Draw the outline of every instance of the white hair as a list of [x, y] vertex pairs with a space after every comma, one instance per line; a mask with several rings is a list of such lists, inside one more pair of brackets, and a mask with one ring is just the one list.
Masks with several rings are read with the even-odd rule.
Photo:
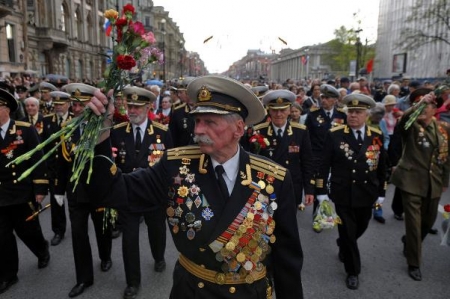
[[157, 85], [153, 85], [149, 86], [149, 89], [152, 90], [154, 89], [157, 90], [158, 94], [160, 91], [160, 87]]
[[38, 107], [40, 103], [38, 99], [34, 97], [29, 97], [25, 99], [24, 102], [26, 105], [29, 102], [34, 102]]

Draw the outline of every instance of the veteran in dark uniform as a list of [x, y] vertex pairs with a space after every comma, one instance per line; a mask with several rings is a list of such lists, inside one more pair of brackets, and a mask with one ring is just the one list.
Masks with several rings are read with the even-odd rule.
[[[128, 174], [122, 173], [115, 164], [104, 159], [94, 159], [95, 171], [87, 188], [92, 200], [105, 199], [104, 205], [131, 205], [135, 204], [153, 206], [163, 204], [167, 206], [166, 215], [175, 245], [180, 254], [174, 270], [173, 285], [170, 298], [239, 298], [254, 299], [271, 298], [272, 288], [266, 276], [265, 262], [268, 254], [272, 256], [276, 298], [292, 299], [303, 298], [301, 275], [303, 256], [296, 219], [296, 209], [291, 176], [287, 169], [265, 158], [248, 153], [239, 146], [239, 140], [244, 133], [244, 125], [252, 125], [266, 115], [262, 104], [250, 90], [237, 81], [225, 77], [211, 75], [197, 78], [190, 83], [187, 90], [189, 97], [195, 101], [195, 107], [192, 112], [196, 120], [195, 137], [199, 145], [172, 149], [167, 151], [159, 162], [152, 167], [138, 170]], [[89, 105], [95, 113], [104, 112], [107, 98], [98, 92]], [[96, 147], [97, 154], [110, 155], [110, 143], [105, 130], [99, 140], [105, 140]], [[114, 109], [110, 104], [108, 111]]]
[[40, 113], [41, 113], [45, 116], [54, 113], [55, 107], [54, 108], [54, 103], [52, 98], [53, 97], [49, 94], [54, 91], [58, 91], [57, 87], [50, 83], [46, 82], [43, 82], [39, 83], [39, 89], [41, 98], [40, 99]]
[[[57, 201], [54, 196], [55, 194], [54, 190], [58, 164], [59, 160], [63, 157], [56, 150], [47, 160], [49, 175], [50, 185], [49, 185], [51, 209], [51, 219], [52, 231], [54, 232], [54, 236], [51, 241], [51, 246], [58, 246], [63, 239], [66, 231], [66, 217], [64, 201], [62, 200]], [[60, 130], [62, 126], [66, 121], [70, 121], [74, 115], [69, 111], [70, 103], [70, 94], [60, 91], [52, 91], [50, 94], [55, 112], [44, 116], [43, 125], [42, 140], [46, 140], [54, 133]], [[47, 154], [60, 140], [55, 140], [54, 143], [48, 145], [44, 150]]]
[[[317, 198], [319, 202], [331, 199], [335, 204], [337, 213], [342, 220], [342, 224], [338, 225], [339, 237], [338, 241], [339, 249], [339, 257], [344, 264], [347, 275], [346, 284], [349, 289], [357, 289], [359, 285], [358, 276], [361, 270], [360, 256], [357, 241], [363, 234], [367, 228], [371, 217], [373, 204], [383, 202], [385, 194], [385, 153], [383, 145], [383, 137], [380, 130], [367, 126], [365, 122], [369, 113], [369, 109], [375, 106], [375, 101], [366, 95], [358, 94], [351, 94], [344, 97], [343, 101], [348, 106], [347, 125], [332, 128], [327, 134], [322, 152], [322, 161], [316, 181], [317, 189]], [[327, 182], [330, 173], [329, 188], [327, 190]]]
[[[79, 128], [74, 131], [70, 138], [65, 139], [58, 151], [59, 158], [57, 162], [57, 178], [55, 181], [55, 198], [62, 202], [65, 196], [67, 197], [72, 237], [72, 245], [76, 275], [76, 284], [69, 293], [69, 297], [75, 297], [83, 293], [85, 289], [93, 284], [94, 280], [93, 260], [88, 231], [88, 220], [90, 215], [94, 227], [99, 256], [101, 261], [100, 266], [101, 271], [106, 272], [112, 267], [111, 252], [112, 245], [111, 228], [111, 224], [104, 225], [104, 208], [98, 208], [90, 204], [88, 196], [84, 193], [82, 188], [77, 188], [74, 193], [73, 189], [74, 185], [70, 180], [74, 157], [74, 151], [76, 144], [79, 140], [83, 130], [86, 124], [82, 123]], [[70, 95], [70, 99], [74, 113], [73, 117], [78, 117], [82, 114], [85, 105], [93, 95], [96, 88], [92, 86], [80, 83], [73, 83], [64, 86], [64, 90]]]
[[[115, 125], [111, 133], [111, 143], [117, 150], [116, 165], [125, 173], [130, 173], [138, 169], [151, 167], [157, 163], [166, 150], [173, 147], [171, 135], [166, 126], [153, 122], [147, 117], [151, 103], [156, 100], [156, 96], [151, 92], [143, 88], [135, 87], [127, 87], [122, 91], [127, 100], [129, 121]], [[155, 261], [154, 270], [158, 272], [163, 272], [166, 266], [164, 255], [166, 243], [165, 207], [159, 204], [152, 207], [139, 203], [133, 203], [126, 208], [119, 210], [119, 217], [122, 227], [122, 248], [127, 286], [124, 293], [124, 299], [136, 298], [141, 281], [139, 242], [139, 234], [140, 218], [143, 216], [147, 225], [148, 236], [152, 255]]]
[[43, 116], [39, 111], [39, 100], [33, 97], [29, 97], [24, 100], [24, 104], [26, 113], [27, 116], [26, 116], [20, 120], [26, 122], [27, 122], [34, 126], [37, 131], [40, 138], [41, 140], [41, 136], [43, 132]]
[[0, 250], [0, 294], [5, 292], [19, 280], [17, 276], [19, 267], [18, 249], [14, 232], [38, 258], [38, 269], [47, 267], [50, 257], [48, 246], [48, 242], [44, 239], [38, 217], [29, 221], [25, 220], [35, 212], [47, 193], [48, 187], [48, 181], [45, 163], [41, 164], [27, 177], [19, 181], [19, 177], [39, 160], [43, 155], [42, 151], [38, 152], [29, 159], [19, 164], [7, 165], [17, 157], [37, 147], [39, 143], [39, 138], [34, 128], [28, 123], [11, 119], [8, 115], [16, 110], [18, 104], [13, 95], [0, 88], [0, 239], [1, 243]]
[[[311, 146], [308, 130], [304, 125], [288, 121], [290, 113], [290, 107], [296, 98], [295, 94], [287, 90], [275, 90], [269, 92], [263, 96], [262, 100], [269, 112], [271, 121], [259, 124], [253, 127], [253, 134], [250, 138], [250, 145], [251, 151], [271, 159], [290, 170], [294, 186], [294, 192], [297, 206], [300, 207], [303, 197], [303, 190], [305, 193], [305, 203], [309, 205], [312, 203], [314, 196], [313, 164]], [[269, 144], [258, 144], [261, 140], [259, 136]], [[258, 141], [251, 142], [256, 139], [260, 139]]]
[[183, 80], [181, 85], [175, 91], [171, 89], [171, 93], [176, 92], [177, 96], [181, 101], [177, 104], [173, 102], [169, 124], [169, 129], [171, 133], [175, 147], [189, 145], [194, 143], [193, 138], [193, 133], [195, 124], [193, 116], [190, 113], [192, 109], [192, 104], [186, 91], [186, 87], [188, 83], [194, 79], [193, 77], [188, 77]]
[[[432, 227], [436, 219], [438, 203], [442, 194], [448, 187], [449, 182], [450, 160], [448, 156], [449, 142], [449, 127], [447, 123], [437, 121], [434, 117], [435, 112], [443, 103], [442, 98], [436, 98], [430, 89], [420, 88], [411, 93], [410, 98], [419, 102], [405, 112], [396, 129], [401, 136], [403, 147], [403, 153], [392, 175], [391, 180], [396, 187], [401, 190], [401, 194], [405, 216], [405, 223], [406, 235], [401, 238], [404, 245], [404, 253], [407, 259], [408, 271], [411, 278], [418, 281], [422, 279], [420, 268], [422, 257], [422, 243]], [[421, 104], [426, 105], [422, 113], [412, 124], [409, 128], [405, 130], [405, 124], [409, 122], [412, 114]]]

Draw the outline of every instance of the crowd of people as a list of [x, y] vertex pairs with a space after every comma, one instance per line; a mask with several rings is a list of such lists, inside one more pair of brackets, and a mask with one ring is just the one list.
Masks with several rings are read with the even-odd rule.
[[[440, 197], [449, 184], [450, 161], [448, 157], [450, 108], [450, 82], [435, 84], [403, 78], [397, 81], [387, 80], [375, 85], [362, 76], [353, 82], [347, 78], [332, 80], [287, 81], [282, 84], [239, 81], [215, 75], [184, 79], [164, 85], [130, 85], [114, 91], [102, 91], [91, 84], [37, 80], [31, 75], [25, 74], [17, 79], [0, 82], [0, 193], [5, 195], [0, 200], [0, 238], [5, 242], [0, 250], [0, 294], [18, 282], [18, 254], [14, 232], [38, 258], [38, 268], [45, 268], [50, 261], [49, 245], [57, 246], [64, 241], [67, 223], [65, 203], [68, 207], [77, 284], [69, 291], [69, 298], [78, 296], [94, 283], [93, 261], [88, 233], [89, 215], [94, 225], [102, 272], [108, 272], [113, 265], [111, 257], [112, 239], [121, 237], [125, 280], [124, 299], [137, 298], [141, 284], [139, 238], [140, 224], [145, 221], [156, 273], [165, 271], [166, 230], [168, 226], [180, 256], [175, 268], [171, 298], [223, 298], [230, 294], [240, 298], [270, 298], [274, 291], [278, 298], [302, 298], [301, 272], [303, 257], [296, 219], [297, 211], [313, 203], [315, 209], [325, 201], [332, 201], [342, 222], [338, 227], [337, 252], [347, 274], [345, 284], [350, 289], [358, 289], [361, 263], [357, 240], [365, 233], [371, 218], [384, 225], [383, 208], [387, 183], [392, 183], [396, 188], [392, 204], [395, 219], [405, 222], [405, 234], [402, 238], [409, 276], [415, 280], [421, 280], [421, 243], [428, 233], [437, 233], [433, 228]], [[83, 183], [75, 188], [70, 179], [76, 146], [86, 124], [82, 125], [53, 152], [51, 143], [33, 158], [19, 165], [5, 165], [47, 139], [73, 119], [79, 117], [87, 106], [96, 114], [109, 112], [95, 153], [112, 159], [94, 159], [95, 169], [89, 184]], [[53, 238], [48, 242], [43, 237], [38, 215], [28, 222], [24, 219], [42, 209], [41, 202], [47, 194], [50, 198]], [[25, 181], [17, 178], [44, 155], [49, 157]], [[105, 226], [105, 208], [116, 208], [118, 215], [115, 225]]]

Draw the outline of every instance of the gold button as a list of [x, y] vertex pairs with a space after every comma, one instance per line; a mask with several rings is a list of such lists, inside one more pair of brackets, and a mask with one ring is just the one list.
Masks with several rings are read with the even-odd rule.
[[368, 181], [364, 181], [365, 185], [367, 182]]
[[354, 163], [357, 163], [357, 160], [355, 158]]
[[430, 170], [429, 172], [431, 175], [432, 171], [432, 170]]
[[12, 181], [16, 184], [17, 182], [17, 180]]
[[203, 248], [199, 248], [200, 253], [201, 252], [204, 252], [206, 250]]
[[15, 164], [12, 164], [11, 167], [14, 168], [15, 168]]
[[365, 173], [368, 173], [370, 171], [366, 170]]
[[354, 173], [356, 173], [356, 170], [351, 171]]
[[199, 288], [204, 288], [204, 283], [203, 282], [199, 282], [198, 285]]
[[203, 265], [199, 265], [203, 268], [205, 268], [205, 265], [201, 264]]
[[229, 290], [230, 293], [233, 294], [236, 292], [236, 288], [234, 287], [230, 287]]
[[355, 180], [353, 180], [353, 183], [355, 183]]
[[14, 172], [11, 174], [14, 176], [17, 174]]

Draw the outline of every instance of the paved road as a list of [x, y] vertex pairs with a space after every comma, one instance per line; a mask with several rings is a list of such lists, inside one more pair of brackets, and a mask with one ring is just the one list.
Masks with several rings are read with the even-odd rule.
[[[400, 240], [404, 230], [404, 223], [394, 219], [390, 207], [392, 190], [390, 186], [384, 210], [387, 221], [384, 226], [372, 220], [366, 233], [359, 241], [362, 259], [362, 272], [360, 276], [360, 288], [354, 292], [344, 287], [345, 271], [337, 256], [337, 248], [335, 244], [337, 230], [328, 231], [317, 234], [311, 230], [311, 206], [298, 214], [298, 221], [305, 258], [304, 267], [302, 272], [305, 298], [421, 298], [450, 298], [450, 248], [439, 245], [441, 237], [430, 235], [424, 242], [424, 259], [422, 269], [423, 281], [416, 282], [409, 278]], [[37, 260], [27, 248], [19, 240], [20, 259], [19, 282], [6, 293], [0, 295], [1, 299], [17, 299], [28, 298], [39, 299], [68, 298], [68, 292], [76, 284], [69, 225], [69, 229], [63, 242], [58, 247], [51, 247], [51, 260], [47, 269], [37, 270]], [[138, 299], [168, 298], [171, 285], [171, 273], [178, 254], [169, 236], [166, 257], [168, 267], [164, 273], [155, 273], [146, 235], [146, 226], [141, 224], [141, 249], [142, 287]], [[125, 286], [125, 281], [121, 253], [121, 239], [113, 240], [113, 268], [107, 273], [101, 272], [92, 227], [91, 228], [91, 241], [94, 245], [95, 284], [77, 298], [120, 299]], [[50, 228], [50, 213], [46, 212], [40, 217], [45, 237], [49, 240], [53, 235]], [[441, 204], [450, 203], [450, 191], [442, 197]], [[439, 215], [436, 226], [443, 220]]]

